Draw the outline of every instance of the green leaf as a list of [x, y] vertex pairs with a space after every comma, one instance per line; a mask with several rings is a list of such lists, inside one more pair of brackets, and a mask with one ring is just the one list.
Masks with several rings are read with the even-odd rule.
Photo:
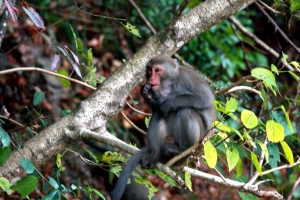
[[11, 150], [9, 146], [5, 147], [1, 149], [0, 150], [0, 166], [2, 166], [4, 164], [11, 154]]
[[284, 62], [287, 62], [288, 55], [282, 52], [282, 55]]
[[[63, 87], [68, 88], [72, 85], [71, 84], [70, 81], [66, 80], [66, 79], [58, 77], [55, 77], [55, 78]], [[63, 69], [58, 69], [57, 72], [59, 74], [67, 77], [69, 76], [68, 72]]]
[[61, 110], [61, 112], [60, 112], [62, 116], [66, 116], [71, 113], [71, 110], [69, 109], [65, 109], [67, 110]]
[[288, 114], [285, 109], [283, 105], [281, 105], [281, 108], [285, 116], [286, 121], [291, 132], [293, 132], [293, 128]]
[[226, 132], [230, 132], [233, 130], [227, 125], [226, 125], [219, 121], [214, 121], [213, 123], [213, 127], [215, 127], [220, 130]]
[[60, 191], [54, 190], [52, 191], [42, 198], [42, 200], [61, 200], [61, 196], [59, 192]]
[[243, 142], [244, 139], [240, 132], [236, 129], [232, 127], [231, 126], [232, 131], [238, 135]]
[[187, 171], [185, 171], [185, 181], [186, 185], [191, 192], [193, 192], [191, 178], [191, 174]]
[[282, 125], [278, 123], [273, 120], [269, 120], [268, 122], [267, 120], [266, 127], [267, 136], [269, 140], [270, 141], [276, 143], [284, 140], [284, 129]]
[[161, 171], [157, 169], [152, 169], [150, 170], [144, 170], [149, 174], [151, 174], [156, 175], [167, 183], [172, 187], [176, 187], [177, 186], [175, 181], [172, 178]]
[[96, 163], [100, 163], [99, 162], [96, 155], [88, 149], [83, 147], [84, 150], [88, 152], [88, 153], [93, 159]]
[[242, 170], [243, 170], [242, 166], [242, 162], [240, 158], [239, 158], [237, 163], [236, 166], [236, 176], [239, 177], [242, 175]]
[[76, 50], [78, 51], [78, 47], [76, 34], [75, 33], [71, 25], [72, 24], [69, 24], [73, 37], [75, 41]]
[[265, 109], [267, 109], [268, 101], [268, 99], [265, 91], [262, 87], [260, 91], [263, 99], [264, 110]]
[[298, 72], [300, 72], [299, 63], [295, 61], [292, 61], [290, 64], [294, 66]]
[[275, 95], [276, 95], [276, 92], [274, 91], [274, 87], [277, 91], [277, 86], [276, 82], [275, 77], [270, 70], [263, 68], [255, 68], [251, 70], [251, 75], [256, 78], [263, 81], [266, 85], [266, 86], [270, 88]]
[[11, 184], [10, 184], [8, 180], [3, 177], [0, 177], [0, 188], [5, 191], [8, 195], [10, 195], [12, 191], [10, 189]]
[[90, 189], [92, 190], [92, 192], [96, 193], [96, 194], [104, 200], [105, 200], [105, 199], [104, 195], [99, 192], [99, 191], [94, 188]]
[[300, 9], [300, 4], [299, 0], [292, 0], [288, 1], [290, 2], [290, 9], [291, 13], [295, 11]]
[[62, 157], [60, 153], [58, 153], [56, 157], [56, 163], [57, 167], [60, 171], [64, 171], [65, 168], [62, 166], [61, 161], [61, 157]]
[[27, 197], [30, 193], [34, 191], [34, 190], [37, 186], [38, 182], [38, 179], [34, 176], [30, 175], [28, 176], [27, 176], [17, 182], [16, 185], [11, 186], [11, 189], [16, 190], [20, 195], [21, 193], [21, 198], [23, 198]]
[[45, 93], [43, 92], [39, 92], [37, 91], [34, 93], [33, 104], [35, 106], [39, 104], [43, 101], [45, 97]]
[[242, 111], [241, 116], [241, 120], [245, 127], [249, 128], [247, 129], [252, 129], [256, 127], [258, 124], [258, 119], [255, 114], [255, 113], [249, 110], [246, 109]]
[[76, 38], [77, 51], [80, 52], [84, 51], [83, 50], [83, 47], [82, 42], [80, 38]]
[[143, 178], [134, 178], [134, 179], [136, 182], [144, 185], [148, 188], [149, 192], [148, 198], [151, 199], [154, 195], [154, 193], [158, 191], [157, 187], [154, 186], [150, 181]]
[[250, 193], [246, 193], [238, 191], [238, 193], [242, 200], [261, 200], [259, 198], [254, 195]]
[[266, 161], [267, 164], [269, 161], [269, 153], [266, 145], [260, 141], [258, 140], [256, 141], [260, 146], [265, 155]]
[[246, 131], [245, 129], [244, 133], [244, 137], [247, 138], [245, 139], [249, 141], [252, 147], [256, 148], [256, 144], [254, 143], [252, 138]]
[[11, 141], [10, 137], [6, 131], [0, 127], [0, 140], [2, 144], [3, 147], [1, 148], [6, 147], [10, 146]]
[[149, 125], [151, 117], [146, 117], [145, 120], [145, 124], [148, 129]]
[[240, 159], [238, 150], [234, 147], [232, 146], [226, 149], [227, 164], [228, 163], [229, 172], [235, 167], [239, 159]]
[[286, 158], [290, 164], [294, 164], [294, 161], [293, 154], [288, 144], [284, 141], [280, 141], [280, 143], [282, 147]]
[[300, 78], [294, 73], [290, 71], [287, 71], [291, 74], [289, 75], [292, 75], [293, 79], [294, 77], [296, 81], [300, 81]]
[[267, 145], [267, 148], [269, 152], [269, 160], [268, 164], [269, 164], [271, 168], [275, 168], [279, 165], [276, 164], [279, 162], [281, 162], [279, 148], [278, 150], [277, 144], [269, 142]]
[[34, 164], [33, 166], [32, 162], [25, 158], [22, 158], [20, 162], [21, 166], [23, 167], [27, 174], [30, 174], [34, 172]]
[[274, 64], [271, 64], [271, 71], [277, 74], [278, 76], [279, 72], [277, 68]]
[[229, 98], [231, 99], [226, 102], [225, 113], [226, 114], [235, 112], [238, 106], [238, 103], [236, 99], [234, 98]]
[[262, 176], [262, 170], [259, 164], [257, 156], [252, 152], [251, 153], [251, 159], [257, 171], [259, 172], [260, 176]]
[[50, 183], [55, 189], [59, 189], [59, 186], [56, 180], [49, 176], [48, 178], [49, 178]]
[[204, 147], [204, 152], [205, 158], [209, 167], [211, 168], [215, 168], [217, 161], [217, 153], [216, 149], [212, 144], [210, 141], [206, 141], [208, 142], [205, 142]]
[[215, 109], [220, 112], [223, 113], [225, 113], [225, 108], [224, 107], [219, 101], [215, 100], [213, 101]]
[[122, 24], [123, 27], [128, 31], [134, 35], [138, 37], [141, 37], [139, 32], [137, 28], [131, 24], [129, 24], [131, 23], [127, 21], [125, 25], [123, 22], [117, 21], [121, 24]]

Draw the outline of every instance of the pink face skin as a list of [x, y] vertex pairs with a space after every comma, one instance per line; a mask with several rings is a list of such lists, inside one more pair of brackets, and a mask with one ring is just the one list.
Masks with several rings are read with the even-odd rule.
[[149, 76], [149, 82], [151, 86], [152, 91], [155, 91], [159, 89], [160, 87], [160, 81], [161, 77], [163, 74], [163, 68], [157, 65], [153, 65], [155, 66], [148, 67], [147, 72]]

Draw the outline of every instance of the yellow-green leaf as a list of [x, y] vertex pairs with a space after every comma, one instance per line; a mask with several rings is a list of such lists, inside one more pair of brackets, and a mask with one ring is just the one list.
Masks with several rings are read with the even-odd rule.
[[231, 132], [231, 128], [227, 125], [226, 125], [219, 121], [215, 121], [213, 124], [213, 127], [215, 127], [220, 130], [227, 132]]
[[217, 161], [217, 153], [216, 148], [212, 145], [210, 141], [207, 141], [204, 145], [204, 153], [207, 163], [210, 168], [215, 168]]
[[248, 129], [252, 129], [255, 128], [258, 124], [258, 119], [255, 114], [255, 113], [249, 110], [246, 110], [246, 109], [242, 111], [241, 116], [241, 120], [245, 127], [250, 128]]
[[271, 64], [271, 70], [278, 75], [279, 72], [277, 68], [274, 64]]
[[226, 114], [230, 113], [235, 112], [238, 106], [238, 103], [236, 99], [232, 98], [229, 98], [231, 99], [226, 102], [225, 113]]
[[229, 172], [235, 167], [239, 159], [240, 159], [238, 150], [234, 147], [229, 147], [231, 148], [227, 148], [226, 151], [227, 162], [228, 164]]
[[251, 70], [251, 75], [256, 78], [263, 81], [267, 87], [269, 87], [276, 96], [276, 91], [275, 93], [274, 88], [277, 89], [277, 85], [275, 80], [275, 76], [273, 74], [270, 70], [263, 68], [259, 68], [259, 67]]
[[263, 100], [264, 109], [266, 109], [268, 104], [268, 101], [266, 93], [264, 89], [263, 88], [260, 90]]
[[283, 110], [287, 123], [289, 128], [291, 132], [293, 132], [293, 128], [288, 114], [285, 109], [283, 105], [281, 105], [281, 109]]
[[0, 188], [5, 191], [8, 195], [10, 195], [12, 191], [11, 191], [10, 187], [11, 185], [8, 180], [3, 177], [0, 177]]
[[267, 164], [269, 161], [269, 153], [267, 148], [265, 144], [258, 140], [257, 141], [257, 142], [260, 146], [265, 155], [266, 161]]
[[292, 61], [290, 64], [294, 66], [297, 70], [299, 72], [300, 72], [299, 63], [295, 61]]
[[128, 31], [134, 35], [138, 37], [141, 37], [138, 29], [127, 21], [125, 25], [124, 23], [120, 22], [118, 23], [121, 23], [124, 28]]
[[294, 77], [296, 81], [300, 81], [300, 78], [294, 73], [290, 71], [287, 71], [291, 74], [289, 75], [292, 75], [293, 79]]
[[238, 161], [236, 165], [236, 176], [239, 177], [242, 175], [242, 163], [241, 159], [238, 159]]
[[284, 141], [280, 141], [280, 143], [282, 147], [286, 158], [290, 164], [294, 164], [294, 161], [293, 154], [288, 144]]
[[282, 141], [283, 141], [284, 137], [284, 129], [282, 125], [278, 123], [273, 120], [269, 120], [268, 122], [267, 120], [266, 127], [267, 136], [269, 140], [270, 141], [276, 143]]
[[284, 62], [287, 62], [288, 55], [282, 52], [282, 55]]
[[[68, 88], [70, 87], [71, 83], [67, 80], [63, 78], [57, 77], [54, 78], [63, 86], [63, 87]], [[59, 74], [67, 77], [69, 76], [68, 72], [63, 69], [60, 69], [56, 72]]]
[[262, 170], [259, 164], [257, 156], [252, 152], [251, 153], [251, 159], [257, 171], [259, 172], [260, 176], [262, 176]]
[[193, 192], [191, 179], [191, 175], [187, 170], [185, 173], [185, 181], [186, 185], [191, 192]]
[[226, 112], [225, 111], [225, 108], [224, 107], [219, 101], [215, 100], [214, 99], [213, 103], [216, 110], [222, 113]]

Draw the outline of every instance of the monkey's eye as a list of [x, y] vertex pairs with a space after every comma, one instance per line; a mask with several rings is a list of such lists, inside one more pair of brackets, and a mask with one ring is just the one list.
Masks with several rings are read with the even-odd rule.
[[160, 69], [156, 68], [155, 71], [156, 73], [160, 72]]

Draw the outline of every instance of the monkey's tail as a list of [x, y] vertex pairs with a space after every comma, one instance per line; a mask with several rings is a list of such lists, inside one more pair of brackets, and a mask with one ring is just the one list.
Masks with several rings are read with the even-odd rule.
[[120, 200], [122, 196], [125, 189], [126, 184], [132, 172], [140, 163], [141, 158], [145, 155], [146, 155], [146, 149], [142, 149], [137, 153], [132, 156], [129, 159], [126, 163], [122, 170], [122, 171], [117, 181], [114, 189], [111, 193], [111, 200]]

